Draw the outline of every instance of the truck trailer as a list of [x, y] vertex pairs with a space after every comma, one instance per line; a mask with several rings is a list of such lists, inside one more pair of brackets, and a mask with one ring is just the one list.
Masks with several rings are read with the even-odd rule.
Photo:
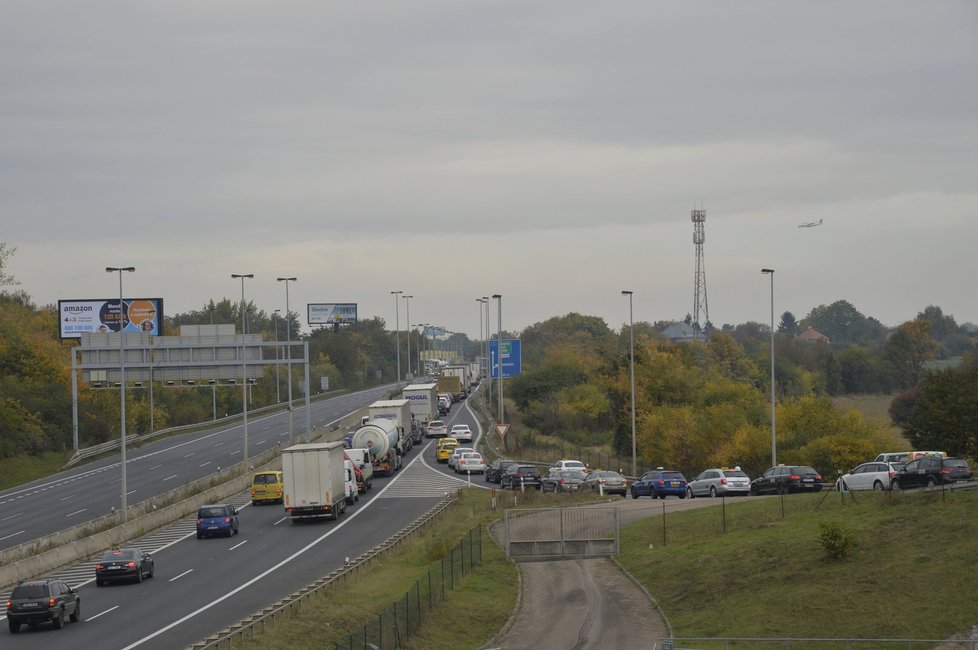
[[346, 509], [346, 472], [343, 442], [297, 444], [282, 450], [282, 466], [284, 490], [283, 502], [286, 512], [293, 522], [306, 518], [326, 517], [336, 520]]
[[420, 383], [406, 386], [402, 391], [402, 398], [408, 400], [410, 404], [410, 411], [415, 415], [415, 421], [422, 429], [422, 433], [426, 430], [429, 422], [438, 418], [437, 388], [435, 383]]
[[410, 407], [411, 401], [403, 398], [398, 400], [380, 400], [368, 405], [368, 421], [383, 419], [391, 420], [398, 426], [401, 446], [405, 452], [409, 451], [415, 442], [421, 443], [422, 439], [420, 426], [416, 426]]
[[367, 449], [370, 455], [375, 474], [391, 476], [401, 467], [401, 458], [404, 450], [400, 447], [400, 436], [397, 425], [393, 421], [384, 419], [379, 419], [368, 422], [357, 429], [353, 436], [352, 443], [353, 448]]

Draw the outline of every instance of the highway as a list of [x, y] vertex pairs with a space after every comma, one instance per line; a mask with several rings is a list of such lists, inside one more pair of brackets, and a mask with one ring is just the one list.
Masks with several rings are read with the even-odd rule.
[[[88, 464], [39, 480], [0, 492], [0, 550], [49, 535], [110, 513], [121, 503], [121, 474], [119, 458], [118, 453], [113, 457]], [[243, 426], [239, 423], [162, 439], [129, 451], [127, 459], [127, 500], [130, 505], [151, 499], [182, 485], [215, 473], [220, 468], [240, 463], [243, 445]], [[385, 396], [394, 386], [390, 385], [311, 403], [311, 421], [314, 428], [324, 426]], [[249, 457], [288, 440], [288, 413], [284, 411], [248, 419]], [[304, 432], [295, 424], [305, 422], [304, 405], [294, 411], [294, 436]]]
[[[48, 625], [21, 628], [20, 634], [4, 633], [3, 648], [54, 648], [69, 643], [72, 647], [173, 649], [190, 645], [278, 601], [392, 535], [438, 503], [446, 493], [466, 485], [467, 481], [434, 463], [433, 441], [426, 441], [405, 457], [405, 467], [392, 478], [377, 477], [371, 490], [337, 522], [325, 520], [294, 525], [285, 515], [281, 505], [251, 506], [245, 493], [232, 500], [241, 507], [240, 534], [236, 537], [196, 540], [194, 518], [185, 519], [142, 537], [133, 544], [153, 554], [156, 565], [156, 577], [137, 584], [94, 586], [94, 560], [53, 573], [81, 591], [82, 622], [67, 624], [64, 630], [54, 630]], [[187, 446], [166, 452], [173, 468], [185, 468], [201, 461]], [[465, 422], [479, 432], [477, 421], [464, 404], [453, 407], [448, 423]], [[104, 480], [98, 489], [109, 492], [107, 503], [117, 497]], [[280, 432], [280, 424], [269, 429], [269, 435]], [[473, 477], [472, 485], [485, 483]], [[219, 441], [207, 438], [211, 447]], [[171, 439], [165, 450], [177, 443]]]

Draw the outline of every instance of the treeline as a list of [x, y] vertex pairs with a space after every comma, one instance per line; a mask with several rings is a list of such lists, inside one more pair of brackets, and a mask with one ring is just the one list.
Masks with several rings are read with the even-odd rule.
[[[778, 462], [810, 464], [825, 472], [848, 468], [886, 449], [899, 449], [911, 443], [921, 448], [938, 448], [971, 457], [978, 457], [978, 402], [975, 335], [935, 307], [928, 307], [913, 320], [891, 330], [861, 315], [851, 304], [844, 301], [816, 308], [799, 322], [786, 311], [774, 338]], [[769, 466], [771, 457], [770, 396], [771, 328], [755, 323], [709, 330], [704, 342], [671, 343], [659, 333], [670, 323], [635, 323], [636, 436], [640, 455], [645, 464], [672, 465], [693, 472], [707, 467], [740, 465], [755, 475]], [[582, 445], [606, 446], [623, 455], [631, 454], [629, 327], [613, 332], [601, 318], [571, 314], [528, 327], [522, 334], [524, 372], [507, 388], [526, 425], [538, 433]], [[894, 423], [906, 427], [906, 441], [884, 423], [868, 420], [855, 410], [833, 406], [832, 395], [894, 393]], [[798, 339], [797, 334], [810, 327], [831, 336], [828, 341]], [[960, 355], [965, 359], [957, 369], [940, 370], [934, 363]]]

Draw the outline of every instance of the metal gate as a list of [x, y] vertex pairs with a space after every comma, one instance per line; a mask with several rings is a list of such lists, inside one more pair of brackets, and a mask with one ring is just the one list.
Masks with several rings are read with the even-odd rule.
[[617, 508], [573, 507], [575, 508], [515, 509], [507, 510], [505, 517], [507, 557], [514, 559], [557, 559], [614, 556], [620, 552], [619, 515]]

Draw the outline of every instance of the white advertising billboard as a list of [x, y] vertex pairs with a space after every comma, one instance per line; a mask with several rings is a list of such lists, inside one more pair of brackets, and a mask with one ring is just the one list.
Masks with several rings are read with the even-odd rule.
[[119, 332], [120, 328], [126, 332], [141, 332], [155, 336], [160, 334], [163, 316], [163, 300], [159, 298], [123, 299], [123, 310], [119, 309], [119, 299], [73, 300], [59, 300], [58, 305], [61, 338], [79, 338], [84, 333], [98, 333]]
[[319, 303], [317, 304], [307, 304], [308, 316], [307, 320], [309, 325], [331, 325], [357, 322], [357, 303]]

